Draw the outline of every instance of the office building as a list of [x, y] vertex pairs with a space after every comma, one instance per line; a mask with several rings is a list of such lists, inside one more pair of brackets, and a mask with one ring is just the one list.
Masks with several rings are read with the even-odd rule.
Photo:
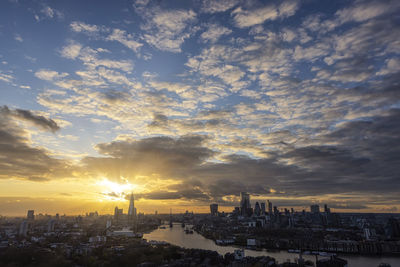
[[261, 202], [260, 206], [261, 204], [261, 215], [265, 215], [266, 213], [266, 207], [265, 202]]
[[254, 210], [255, 215], [260, 216], [261, 214], [261, 208], [259, 202], [256, 202]]
[[212, 216], [217, 216], [218, 214], [218, 204], [214, 204], [216, 203], [210, 205], [210, 212]]
[[245, 192], [241, 192], [240, 194], [241, 198], [240, 204], [241, 214], [243, 216], [247, 216], [249, 212], [251, 209], [250, 198], [250, 194], [249, 194]]
[[268, 212], [271, 217], [273, 215], [272, 210], [272, 202], [271, 202], [268, 200], [267, 199]]
[[25, 219], [20, 225], [19, 234], [21, 236], [27, 236], [28, 228], [28, 223]]
[[324, 212], [327, 214], [331, 213], [330, 212], [330, 207], [329, 209], [326, 203], [324, 206]]
[[50, 220], [49, 221], [47, 227], [47, 232], [54, 232], [56, 221], [57, 220], [52, 219]]
[[27, 215], [27, 220], [32, 221], [34, 220], [34, 210], [28, 210]]
[[123, 211], [123, 209], [119, 209], [118, 207], [115, 207], [114, 214], [114, 219], [118, 221], [118, 220], [122, 219]]
[[320, 208], [319, 205], [314, 204], [316, 205], [311, 205], [310, 208], [311, 213], [319, 213], [320, 212]]

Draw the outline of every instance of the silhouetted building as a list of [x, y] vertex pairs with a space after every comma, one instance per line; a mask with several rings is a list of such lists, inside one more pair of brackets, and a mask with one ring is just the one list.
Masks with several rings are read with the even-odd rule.
[[261, 212], [261, 208], [258, 201], [257, 203], [256, 201], [255, 205], [254, 212], [257, 216], [260, 216]]
[[241, 213], [243, 216], [247, 216], [248, 215], [250, 210], [251, 210], [250, 196], [249, 194], [245, 192], [242, 192], [240, 193], [241, 199], [240, 205]]
[[28, 210], [27, 215], [27, 220], [32, 221], [34, 220], [34, 210]]
[[51, 219], [50, 221], [49, 219], [47, 230], [47, 232], [54, 232], [56, 221], [56, 220]]
[[385, 227], [385, 232], [387, 236], [387, 237], [391, 238], [400, 237], [400, 225], [398, 221], [394, 218], [389, 218]]
[[311, 205], [310, 207], [311, 213], [319, 213], [320, 212], [320, 208], [319, 205]]
[[28, 225], [29, 225], [27, 221], [25, 220], [20, 224], [19, 235], [22, 236], [26, 236], [28, 231]]
[[267, 199], [268, 212], [271, 217], [273, 215], [272, 210], [272, 203], [268, 200]]
[[114, 219], [118, 221], [119, 220], [122, 218], [123, 213], [123, 209], [119, 209], [118, 207], [115, 207], [114, 214]]
[[235, 215], [239, 215], [240, 213], [240, 208], [239, 207], [235, 207], [233, 211], [233, 212]]
[[279, 215], [279, 211], [276, 205], [275, 207], [274, 205], [273, 210], [274, 208], [274, 212], [273, 212], [275, 216]]
[[265, 202], [262, 202], [260, 203], [261, 207], [261, 215], [265, 215], [266, 213], [266, 207]]
[[130, 198], [130, 202], [128, 212], [128, 217], [130, 221], [132, 221], [136, 219], [136, 210], [134, 206], [134, 197], [133, 193], [131, 193]]
[[216, 203], [210, 205], [210, 212], [212, 216], [217, 216], [218, 214], [218, 204], [214, 204]]
[[324, 212], [328, 214], [329, 212], [330, 214], [330, 207], [329, 209], [326, 203], [324, 206]]

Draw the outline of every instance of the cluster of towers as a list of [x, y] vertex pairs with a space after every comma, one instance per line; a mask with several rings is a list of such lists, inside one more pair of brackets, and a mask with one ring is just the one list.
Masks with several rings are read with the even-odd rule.
[[[240, 201], [240, 207], [236, 208], [235, 210], [243, 216], [248, 217], [252, 216], [253, 214], [258, 216], [267, 214], [267, 208], [268, 210], [268, 214], [272, 215], [273, 213], [272, 203], [268, 200], [267, 203], [263, 202], [260, 203], [258, 202], [255, 203], [254, 210], [251, 206], [250, 199], [250, 194], [245, 192], [241, 192], [240, 195], [241, 200]], [[277, 207], [274, 207], [274, 212], [277, 211]]]
[[[133, 222], [135, 220], [137, 213], [137, 211], [135, 207], [134, 206], [134, 196], [132, 192], [130, 196], [130, 200], [129, 207], [127, 217], [129, 222]], [[115, 207], [114, 214], [114, 220], [116, 221], [120, 221], [124, 218], [123, 209], [119, 209], [118, 207]]]

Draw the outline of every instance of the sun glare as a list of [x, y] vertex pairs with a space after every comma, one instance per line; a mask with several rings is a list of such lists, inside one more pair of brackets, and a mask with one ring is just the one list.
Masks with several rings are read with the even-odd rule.
[[106, 178], [103, 178], [102, 180], [96, 183], [96, 185], [100, 187], [101, 192], [102, 196], [102, 200], [124, 201], [125, 199], [126, 194], [128, 194], [136, 188], [137, 186], [128, 182], [126, 179], [121, 179], [125, 181], [124, 183], [120, 183], [111, 181]]

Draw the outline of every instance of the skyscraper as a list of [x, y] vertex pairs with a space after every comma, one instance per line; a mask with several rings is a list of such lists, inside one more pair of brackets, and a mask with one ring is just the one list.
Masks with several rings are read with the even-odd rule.
[[259, 202], [256, 202], [254, 210], [254, 212], [258, 217], [261, 213], [261, 208]]
[[311, 205], [310, 207], [311, 213], [319, 213], [320, 212], [320, 208], [319, 205], [314, 204], [316, 205]]
[[267, 199], [268, 212], [271, 217], [273, 213], [272, 212], [272, 203], [268, 200]]
[[134, 197], [133, 193], [131, 193], [130, 198], [130, 202], [128, 211], [128, 215], [129, 219], [134, 219], [135, 215], [136, 215], [135, 212], [134, 201]]
[[123, 214], [123, 209], [119, 209], [116, 205], [114, 212], [114, 219], [117, 221], [121, 219]]
[[327, 214], [331, 213], [330, 212], [330, 207], [329, 209], [326, 203], [324, 206], [324, 212]]
[[210, 212], [212, 216], [217, 216], [218, 214], [218, 204], [217, 204], [213, 203], [215, 204], [210, 204]]
[[245, 192], [242, 192], [240, 193], [241, 199], [240, 205], [241, 213], [244, 217], [245, 216], [251, 208], [250, 200], [250, 196], [249, 194]]
[[21, 236], [26, 236], [28, 231], [28, 223], [25, 219], [20, 225], [19, 234]]
[[29, 221], [33, 221], [34, 219], [34, 210], [28, 210], [27, 214], [27, 218]]
[[265, 202], [261, 202], [261, 215], [265, 215], [266, 213], [266, 207]]

